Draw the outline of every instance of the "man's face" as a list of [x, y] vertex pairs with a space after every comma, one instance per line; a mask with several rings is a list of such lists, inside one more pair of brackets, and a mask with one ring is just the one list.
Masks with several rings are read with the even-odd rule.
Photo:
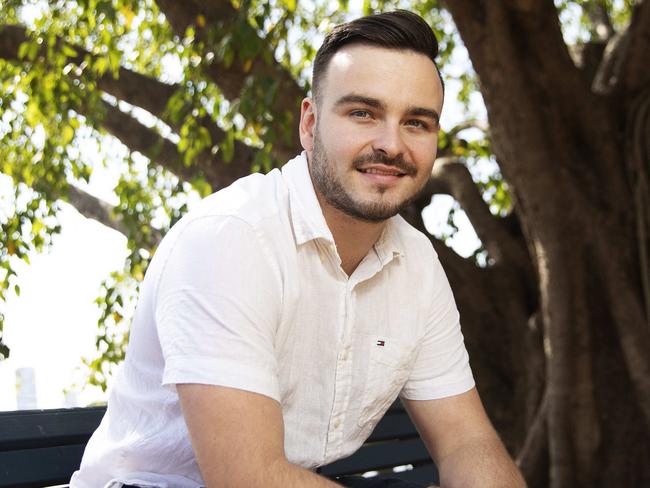
[[361, 45], [351, 45], [340, 50], [331, 59], [321, 84], [317, 106], [309, 99], [303, 101], [301, 120], [301, 139], [308, 154], [312, 179], [321, 203], [338, 209], [355, 218], [373, 222], [382, 221], [394, 215], [420, 192], [430, 175], [436, 153], [438, 134], [438, 119], [442, 105], [442, 86], [434, 64], [428, 57], [412, 51], [387, 49]]

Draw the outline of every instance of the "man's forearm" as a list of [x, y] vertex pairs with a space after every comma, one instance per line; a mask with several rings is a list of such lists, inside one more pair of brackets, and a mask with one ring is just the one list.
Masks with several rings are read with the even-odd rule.
[[525, 488], [526, 484], [520, 472], [497, 437], [468, 442], [439, 461], [438, 466], [440, 474], [441, 488]]
[[285, 459], [281, 459], [274, 463], [270, 468], [264, 484], [259, 485], [265, 488], [303, 488], [341, 488], [341, 485], [335, 483], [326, 478], [319, 475], [308, 470], [292, 464]]
[[241, 487], [254, 488], [341, 488], [341, 485], [335, 483], [326, 478], [301, 467], [291, 464], [285, 458], [274, 461], [269, 461], [261, 465], [250, 466], [245, 471], [230, 469], [226, 469], [219, 474], [210, 470], [202, 470], [206, 488], [237, 488]]

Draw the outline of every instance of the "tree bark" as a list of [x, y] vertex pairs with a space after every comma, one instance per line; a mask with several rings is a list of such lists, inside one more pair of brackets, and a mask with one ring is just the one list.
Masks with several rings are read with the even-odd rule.
[[[540, 315], [543, 321], [547, 371], [549, 472], [551, 487], [588, 486], [605, 479], [614, 486], [639, 486], [650, 476], [647, 464], [640, 463], [623, 445], [620, 424], [610, 425], [609, 418], [620, 418], [620, 410], [642, 423], [632, 436], [637, 450], [647, 453], [649, 442], [647, 391], [650, 342], [640, 284], [640, 276], [631, 187], [627, 176], [623, 135], [626, 118], [626, 105], [592, 91], [589, 82], [572, 62], [560, 31], [553, 1], [524, 2], [456, 0], [447, 2], [479, 77], [489, 116], [493, 146], [502, 171], [516, 199], [516, 208], [539, 280]], [[647, 64], [638, 58], [648, 41], [648, 1], [638, 5], [630, 30], [629, 48], [620, 51], [628, 56], [615, 100], [626, 100], [628, 90], [648, 82]], [[636, 401], [624, 406], [612, 399], [630, 395], [625, 387], [632, 385]], [[627, 459], [617, 449], [628, 451]]]

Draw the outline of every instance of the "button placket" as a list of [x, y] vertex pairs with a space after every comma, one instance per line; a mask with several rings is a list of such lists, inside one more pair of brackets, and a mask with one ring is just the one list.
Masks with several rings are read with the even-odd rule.
[[352, 303], [353, 299], [352, 291], [353, 286], [350, 281], [346, 280], [344, 292], [342, 316], [343, 324], [341, 331], [340, 349], [337, 357], [336, 368], [334, 401], [329, 428], [328, 429], [325, 456], [326, 460], [335, 458], [341, 450], [343, 445], [343, 428], [345, 424], [345, 415], [348, 407], [351, 388], [352, 370], [350, 339], [351, 324], [354, 319]]

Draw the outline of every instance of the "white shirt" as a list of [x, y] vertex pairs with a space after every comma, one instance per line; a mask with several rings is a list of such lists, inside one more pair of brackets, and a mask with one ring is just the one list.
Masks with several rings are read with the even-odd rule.
[[317, 200], [304, 154], [266, 175], [253, 174], [208, 197], [170, 230], [158, 249], [143, 281], [125, 361], [114, 383], [103, 422], [88, 443], [80, 469], [70, 481], [73, 488], [119, 487], [119, 482], [149, 486], [193, 488], [203, 485], [180, 408], [175, 385], [181, 383], [211, 384], [248, 390], [271, 397], [281, 403], [285, 430], [285, 453], [290, 462], [311, 469], [346, 456], [358, 449], [398, 394], [407, 399], [435, 399], [464, 392], [475, 386], [459, 325], [459, 315], [446, 277], [428, 238], [397, 216], [389, 220], [381, 237], [350, 277], [343, 272], [336, 247]]

